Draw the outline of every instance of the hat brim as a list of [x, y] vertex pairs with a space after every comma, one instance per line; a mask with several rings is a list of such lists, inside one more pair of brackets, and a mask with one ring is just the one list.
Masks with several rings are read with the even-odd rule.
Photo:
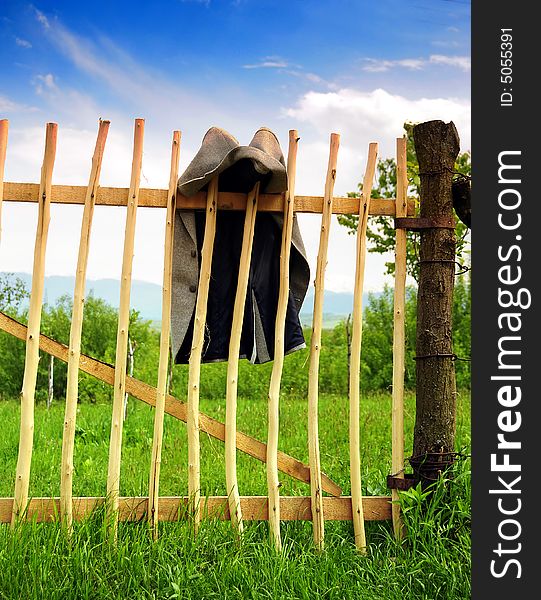
[[201, 190], [216, 176], [237, 163], [244, 160], [250, 161], [254, 170], [266, 180], [262, 193], [281, 193], [287, 189], [287, 176], [285, 166], [279, 161], [265, 152], [251, 146], [237, 146], [229, 151], [213, 168], [201, 171], [201, 167], [194, 160], [179, 179], [177, 189], [180, 194], [189, 197]]

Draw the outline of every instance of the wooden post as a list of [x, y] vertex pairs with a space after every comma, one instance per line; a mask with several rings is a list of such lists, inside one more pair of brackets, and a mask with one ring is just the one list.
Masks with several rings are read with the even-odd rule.
[[41, 173], [37, 227], [36, 232], [32, 280], [27, 332], [25, 364], [21, 397], [21, 416], [19, 448], [11, 523], [15, 525], [21, 515], [25, 512], [28, 500], [29, 483], [33, 443], [34, 421], [34, 405], [36, 381], [39, 359], [39, 342], [44, 282], [45, 260], [50, 214], [52, 175], [56, 152], [57, 133], [58, 127], [56, 123], [47, 123], [44, 158]]
[[[127, 365], [127, 375], [133, 378], [134, 366], [134, 359], [135, 345], [130, 335], [128, 333]], [[129, 395], [127, 391], [124, 396], [123, 413], [123, 420], [125, 421], [127, 417], [128, 405], [128, 401]]]
[[348, 376], [348, 382], [350, 377], [351, 365], [351, 318], [353, 314], [349, 313], [344, 323], [344, 327], [346, 339], [347, 358]]
[[174, 131], [173, 135], [167, 209], [166, 215], [163, 282], [162, 291], [162, 315], [157, 389], [152, 454], [149, 484], [149, 503], [148, 518], [153, 539], [156, 540], [158, 536], [159, 506], [159, 483], [163, 435], [163, 430], [169, 363], [173, 363], [173, 358], [170, 354], [171, 306], [172, 266], [174, 227], [176, 203], [176, 190], [178, 175], [181, 135], [180, 131]]
[[240, 347], [251, 259], [260, 185], [258, 181], [252, 191], [248, 194], [240, 261], [238, 280], [233, 313], [228, 359], [226, 396], [225, 441], [225, 459], [226, 489], [232, 524], [240, 535], [243, 530], [243, 526], [237, 478], [236, 455], [236, 433], [238, 370]]
[[128, 338], [130, 299], [130, 294], [136, 218], [142, 161], [144, 129], [144, 119], [135, 119], [134, 142], [132, 169], [127, 208], [120, 294], [116, 352], [114, 389], [107, 482], [107, 519], [112, 537], [116, 541], [118, 524], [118, 506], [123, 420], [123, 405], [126, 385], [127, 350]]
[[198, 530], [201, 516], [200, 497], [200, 483], [199, 398], [201, 362], [203, 348], [209, 290], [216, 225], [218, 186], [218, 175], [209, 184], [207, 199], [206, 217], [197, 297], [195, 310], [194, 329], [189, 364], [187, 401], [188, 407], [187, 423], [188, 437], [188, 489], [193, 514], [194, 532]]
[[318, 426], [318, 402], [319, 360], [320, 354], [323, 311], [324, 281], [327, 259], [327, 254], [332, 212], [333, 195], [340, 135], [333, 133], [330, 140], [330, 152], [325, 187], [321, 229], [316, 271], [313, 320], [310, 356], [308, 391], [308, 437], [310, 472], [312, 517], [314, 542], [318, 550], [323, 550], [324, 542], [324, 523]]
[[46, 405], [48, 411], [52, 404], [53, 399], [54, 395], [54, 356], [49, 356], [48, 375], [48, 392]]
[[60, 513], [69, 536], [72, 529], [72, 486], [74, 466], [73, 460], [78, 390], [79, 365], [81, 350], [82, 327], [85, 295], [85, 289], [90, 237], [96, 196], [98, 189], [104, 150], [110, 123], [109, 121], [100, 121], [98, 132], [86, 194], [82, 220], [75, 282], [68, 357], [65, 412], [62, 449], [60, 496]]
[[2, 119], [0, 122], [0, 241], [1, 243], [2, 227], [2, 205], [4, 193], [4, 175], [5, 163], [7, 147], [8, 135], [9, 121], [6, 119]]
[[[395, 232], [395, 270], [393, 324], [393, 374], [392, 397], [392, 464], [391, 469], [394, 477], [404, 478], [404, 384], [405, 362], [405, 316], [407, 256], [406, 252], [407, 236], [406, 230], [397, 228]], [[404, 218], [407, 214], [407, 192], [408, 188], [407, 169], [407, 138], [397, 138], [397, 171], [396, 216]], [[403, 523], [401, 518], [398, 493], [397, 489], [392, 489], [392, 518], [394, 535], [398, 540], [403, 538]]]
[[[425, 483], [437, 479], [439, 473], [453, 462], [451, 453], [455, 451], [456, 407], [456, 389], [453, 356], [452, 333], [452, 309], [455, 269], [455, 235], [454, 226], [425, 228], [421, 234], [420, 263], [417, 308], [416, 381], [417, 388], [416, 409], [412, 464], [415, 474]], [[421, 187], [420, 206], [421, 218], [453, 222], [452, 185], [452, 173], [459, 150], [459, 138], [454, 124], [441, 121], [432, 121], [416, 125], [413, 129], [413, 135], [420, 173]]]
[[353, 523], [354, 527], [355, 545], [360, 552], [366, 553], [366, 542], [362, 496], [360, 450], [360, 364], [362, 333], [362, 299], [364, 288], [364, 277], [366, 258], [367, 239], [366, 235], [372, 187], [375, 173], [378, 150], [378, 143], [370, 143], [369, 147], [366, 171], [364, 176], [357, 232], [356, 270], [355, 275], [350, 365], [349, 374], [349, 389], [350, 411], [349, 433], [350, 441], [350, 469]]
[[285, 198], [280, 259], [280, 284], [275, 327], [274, 359], [270, 382], [268, 400], [268, 432], [267, 455], [267, 481], [269, 512], [269, 524], [270, 532], [275, 548], [281, 551], [280, 518], [280, 502], [278, 468], [279, 408], [280, 388], [284, 362], [285, 332], [285, 324], [289, 294], [289, 268], [294, 212], [294, 203], [296, 168], [296, 161], [299, 137], [297, 130], [290, 130], [287, 165], [288, 187]]
[[173, 365], [174, 359], [172, 353], [171, 343], [169, 341], [169, 351], [168, 349], [169, 361], [167, 378], [166, 387], [166, 394], [171, 394], [172, 389], [173, 385]]

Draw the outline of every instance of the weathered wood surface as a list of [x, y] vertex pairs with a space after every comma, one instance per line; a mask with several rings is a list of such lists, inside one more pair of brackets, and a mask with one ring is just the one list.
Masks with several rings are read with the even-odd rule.
[[46, 127], [45, 148], [39, 188], [39, 198], [38, 217], [35, 240], [31, 290], [26, 341], [25, 362], [20, 404], [21, 408], [19, 444], [14, 491], [15, 502], [13, 506], [12, 525], [16, 524], [20, 511], [26, 506], [28, 498], [33, 445], [35, 392], [39, 360], [39, 335], [40, 331], [45, 269], [45, 260], [49, 226], [52, 177], [56, 154], [56, 147], [58, 128], [57, 123], [47, 123]]
[[[407, 232], [403, 229], [396, 229], [395, 236], [395, 274], [393, 320], [393, 373], [392, 396], [392, 474], [400, 478], [404, 478], [404, 386], [405, 364], [405, 314], [406, 292], [407, 252]], [[397, 194], [396, 209], [397, 217], [404, 217], [407, 211], [406, 198], [408, 184], [407, 175], [407, 140], [403, 138], [397, 138]], [[392, 512], [393, 530], [396, 538], [401, 540], [404, 532], [400, 508], [398, 490], [392, 489], [391, 496], [393, 501]]]
[[[51, 522], [60, 520], [60, 498], [45, 498], [37, 497], [30, 500], [26, 514], [28, 520], [34, 519], [38, 522]], [[310, 496], [282, 496], [280, 500], [281, 512], [281, 521], [303, 520], [312, 520]], [[148, 497], [119, 497], [118, 517], [120, 521], [139, 521], [146, 518], [148, 506]], [[188, 517], [189, 497], [159, 497], [160, 514], [159, 521], [175, 521]], [[391, 519], [391, 498], [387, 496], [363, 496], [365, 520], [377, 521]], [[244, 521], [268, 521], [268, 499], [263, 496], [241, 496], [240, 500]], [[352, 520], [351, 497], [346, 496], [338, 498], [323, 497], [324, 519], [329, 520], [348, 521]], [[229, 520], [230, 516], [226, 496], [201, 497], [202, 516], [210, 516], [223, 520]], [[102, 507], [105, 501], [105, 497], [73, 497], [73, 520], [80, 520], [90, 515], [92, 511]], [[0, 523], [9, 523], [11, 516], [13, 498], [0, 498]]]
[[4, 193], [4, 175], [5, 163], [7, 148], [8, 137], [9, 121], [6, 119], [1, 119], [0, 122], [0, 240], [1, 242], [2, 226], [2, 205]]
[[189, 360], [187, 400], [188, 466], [188, 491], [192, 501], [193, 521], [195, 532], [198, 528], [200, 519], [200, 429], [199, 406], [201, 368], [210, 283], [212, 268], [212, 261], [217, 220], [218, 174], [210, 182], [207, 193], [206, 214], [198, 285], [194, 316], [193, 335]]
[[148, 516], [150, 528], [154, 539], [158, 536], [159, 487], [166, 392], [170, 353], [171, 309], [172, 265], [175, 212], [175, 192], [177, 183], [181, 135], [180, 131], [174, 131], [172, 144], [168, 204], [166, 214], [166, 221], [164, 241], [164, 266], [162, 292], [162, 319], [160, 339], [160, 349], [158, 371], [157, 394], [153, 436], [153, 441], [149, 479], [149, 502], [150, 508]]
[[[454, 228], [431, 228], [421, 232], [419, 281], [417, 303], [416, 383], [416, 414], [412, 464], [415, 474], [425, 482], [437, 478], [439, 471], [445, 468], [448, 456], [441, 456], [441, 452], [454, 452], [456, 421], [456, 388], [453, 355], [452, 330], [452, 310], [455, 269], [455, 252], [456, 242]], [[452, 193], [452, 179], [455, 161], [460, 148], [458, 134], [454, 124], [441, 121], [430, 121], [414, 126], [413, 136], [420, 174], [420, 218], [452, 219], [453, 212]], [[438, 455], [441, 459], [441, 465], [432, 464]], [[431, 458], [428, 464], [425, 458]]]
[[325, 184], [325, 203], [322, 215], [319, 245], [314, 286], [314, 299], [312, 332], [310, 344], [310, 354], [308, 388], [308, 437], [309, 459], [311, 475], [311, 489], [314, 544], [318, 550], [323, 550], [324, 544], [324, 517], [322, 507], [322, 490], [319, 439], [318, 416], [319, 384], [319, 366], [323, 318], [324, 287], [330, 229], [332, 218], [333, 193], [336, 176], [336, 170], [340, 136], [332, 132], [330, 139], [329, 159]]
[[225, 451], [225, 465], [226, 489], [229, 500], [229, 507], [233, 526], [240, 535], [243, 530], [243, 525], [237, 474], [236, 445], [238, 385], [240, 348], [249, 278], [258, 202], [260, 182], [257, 182], [250, 194], [252, 201], [248, 203], [245, 216], [236, 294], [234, 304], [228, 357], [226, 381], [226, 411], [225, 424], [226, 428]]
[[279, 435], [279, 407], [280, 391], [285, 352], [284, 348], [285, 326], [290, 287], [289, 268], [294, 215], [293, 204], [296, 176], [296, 161], [299, 138], [297, 130], [289, 130], [289, 139], [287, 165], [288, 187], [285, 198], [280, 256], [280, 282], [275, 324], [275, 335], [274, 358], [269, 387], [268, 403], [267, 487], [270, 510], [269, 527], [272, 540], [276, 549], [281, 551], [280, 517], [280, 483], [278, 473], [277, 459]]
[[367, 241], [367, 228], [371, 194], [376, 167], [378, 152], [378, 144], [370, 142], [366, 170], [363, 180], [362, 195], [363, 201], [359, 215], [357, 231], [356, 266], [354, 290], [352, 331], [351, 340], [349, 372], [349, 400], [350, 404], [349, 419], [350, 454], [350, 473], [354, 531], [356, 548], [362, 553], [366, 553], [366, 540], [362, 499], [360, 424], [360, 380], [363, 309], [364, 276], [366, 263]]
[[79, 363], [81, 348], [83, 316], [84, 312], [86, 277], [90, 240], [93, 219], [95, 194], [99, 186], [99, 180], [105, 145], [108, 133], [110, 121], [100, 121], [86, 195], [82, 221], [74, 289], [73, 305], [69, 343], [70, 350], [67, 369], [65, 411], [62, 450], [60, 485], [61, 511], [68, 533], [71, 534], [72, 516], [72, 484], [74, 468], [75, 431], [78, 399]]
[[132, 168], [129, 192], [127, 196], [127, 205], [119, 304], [116, 349], [114, 386], [107, 481], [107, 494], [109, 498], [108, 509], [111, 520], [111, 533], [115, 540], [117, 535], [116, 522], [116, 515], [120, 486], [122, 439], [126, 385], [130, 311], [130, 298], [135, 236], [136, 217], [138, 204], [140, 180], [142, 165], [144, 130], [144, 119], [135, 119]]
[[[300, 481], [310, 484], [310, 471], [308, 465], [279, 450], [278, 455], [278, 470]], [[114, 367], [106, 363], [85, 355], [81, 354], [79, 366], [80, 370], [89, 374], [106, 383], [113, 385], [114, 381]], [[156, 406], [157, 389], [152, 386], [127, 375], [126, 380], [126, 391], [132, 396], [151, 406]], [[264, 463], [266, 462], [267, 444], [237, 430], [237, 448], [241, 451]], [[225, 424], [203, 413], [199, 413], [199, 424], [200, 430], [217, 439], [225, 442]], [[41, 350], [56, 357], [65, 362], [68, 360], [68, 347], [40, 333], [39, 346]], [[27, 327], [0, 311], [0, 328], [21, 340], [26, 340]], [[182, 421], [187, 422], [187, 404], [167, 393], [165, 403], [165, 412]], [[338, 497], [342, 492], [341, 488], [326, 475], [322, 473], [322, 485], [324, 491]]]
[[[4, 182], [4, 202], [37, 202], [39, 193], [39, 185], [34, 183]], [[86, 186], [53, 185], [51, 202], [63, 204], [84, 204]], [[128, 188], [99, 187], [95, 204], [99, 206], [127, 206]], [[161, 189], [140, 188], [138, 207], [167, 208], [167, 190]], [[295, 195], [294, 212], [305, 213], [322, 213], [323, 203], [323, 196], [307, 196]], [[247, 195], [239, 193], [222, 192], [218, 193], [218, 210], [245, 210]], [[258, 211], [283, 213], [285, 194], [260, 194]], [[359, 198], [333, 197], [333, 214], [358, 214], [360, 202]], [[395, 216], [395, 199], [371, 199], [370, 215]], [[200, 192], [189, 198], [177, 194], [177, 207], [188, 209], [206, 209], [206, 192]], [[408, 204], [408, 216], [413, 216], [415, 211], [414, 199], [409, 199]]]

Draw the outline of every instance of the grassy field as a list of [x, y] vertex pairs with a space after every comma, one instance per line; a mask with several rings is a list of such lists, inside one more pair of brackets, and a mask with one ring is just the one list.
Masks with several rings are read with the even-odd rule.
[[[71, 547], [57, 525], [26, 525], [15, 535], [6, 527], [0, 528], [0, 598], [310, 598], [396, 599], [401, 598], [447, 599], [470, 598], [469, 474], [467, 462], [460, 465], [455, 480], [439, 488], [428, 501], [415, 490], [402, 496], [409, 538], [401, 545], [394, 542], [388, 523], [367, 523], [369, 554], [364, 558], [355, 553], [351, 523], [326, 524], [326, 551], [318, 555], [311, 547], [311, 523], [289, 523], [282, 526], [285, 548], [279, 556], [270, 548], [266, 523], [249, 523], [241, 543], [236, 542], [229, 523], [206, 520], [199, 535], [194, 540], [188, 523], [162, 524], [159, 542], [151, 543], [144, 523], [120, 525], [118, 546], [113, 547], [104, 539], [100, 514], [78, 525]], [[111, 409], [108, 404], [83, 404], [79, 407], [76, 437], [74, 495], [104, 495]], [[363, 398], [362, 437], [363, 486], [365, 494], [386, 494], [385, 477], [390, 471], [390, 394], [376, 394]], [[121, 487], [122, 495], [147, 495], [154, 410], [132, 399], [124, 429]], [[30, 495], [58, 495], [64, 403], [59, 402], [49, 411], [37, 405]], [[348, 421], [347, 398], [327, 395], [320, 397], [321, 462], [323, 470], [349, 494]], [[166, 415], [160, 494], [185, 496], [187, 488], [187, 446], [185, 425]], [[17, 456], [19, 417], [18, 402], [0, 401], [0, 460], [2, 464], [0, 496], [11, 496]], [[282, 399], [280, 448], [307, 463], [306, 399], [286, 398]], [[203, 494], [225, 495], [224, 444], [203, 434], [201, 456]], [[239, 399], [239, 429], [262, 440], [266, 439], [266, 399]], [[238, 453], [239, 490], [242, 495], [266, 494], [265, 467], [258, 461]], [[458, 403], [457, 448], [469, 448], [470, 396], [460, 394]], [[308, 486], [281, 474], [282, 495], [309, 495]], [[411, 452], [414, 400], [410, 394], [406, 399], [406, 455]], [[201, 410], [223, 421], [223, 402], [201, 400]]]

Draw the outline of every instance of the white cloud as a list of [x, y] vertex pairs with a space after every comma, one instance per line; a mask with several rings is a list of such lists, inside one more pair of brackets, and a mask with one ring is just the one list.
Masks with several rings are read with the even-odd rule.
[[410, 70], [422, 70], [431, 65], [441, 65], [458, 68], [464, 71], [469, 71], [471, 68], [471, 61], [469, 57], [465, 56], [451, 56], [437, 54], [431, 55], [427, 58], [414, 58], [391, 60], [367, 58], [363, 59], [366, 64], [361, 68], [367, 72], [386, 72], [395, 68], [402, 68]]
[[[419, 121], [437, 118], [454, 121], [461, 136], [463, 149], [468, 149], [470, 142], [470, 110], [468, 101], [448, 98], [429, 98], [409, 99], [380, 89], [365, 93], [349, 89], [343, 89], [336, 92], [310, 92], [300, 97], [296, 104], [283, 110], [283, 121], [275, 126], [285, 150], [287, 146], [286, 129], [298, 127], [300, 138], [297, 166], [297, 194], [322, 196], [328, 159], [329, 133], [337, 131], [341, 136], [335, 195], [343, 195], [356, 188], [364, 173], [368, 142], [379, 141], [381, 157], [394, 156], [396, 138], [401, 136], [403, 122], [407, 120]], [[125, 211], [121, 209], [97, 207], [93, 231], [88, 278], [120, 277]], [[2, 247], [0, 253], [0, 271], [31, 271], [36, 206], [18, 206], [5, 202]], [[62, 118], [59, 128], [57, 155], [53, 178], [55, 183], [82, 185], [87, 183], [96, 132], [94, 128], [67, 127]], [[162, 274], [163, 210], [141, 208], [138, 215], [133, 278], [161, 283]], [[74, 274], [81, 215], [80, 207], [55, 206], [52, 216], [47, 263], [47, 274]], [[38, 181], [43, 149], [43, 127], [11, 131], [6, 166], [6, 181]], [[102, 170], [101, 184], [128, 188], [131, 161], [133, 124], [126, 119], [112, 119]], [[333, 220], [329, 250], [326, 285], [329, 290], [342, 291], [353, 290], [355, 239]], [[145, 140], [142, 187], [167, 187], [170, 145], [163, 135], [157, 135], [150, 127]], [[318, 246], [320, 215], [300, 215], [299, 219], [313, 275]], [[384, 262], [391, 257], [369, 254], [365, 280], [365, 290], [380, 290], [384, 281]], [[53, 77], [49, 81], [57, 86], [56, 97], [62, 105], [74, 100], [69, 91], [65, 93]], [[191, 158], [192, 149], [186, 151], [182, 144], [181, 171]], [[94, 108], [89, 105], [89, 118]]]
[[243, 69], [249, 69], [270, 68], [274, 68], [279, 69], [286, 68], [290, 65], [286, 61], [282, 60], [276, 60], [266, 59], [258, 63], [252, 64], [247, 64], [243, 65]]
[[[303, 124], [310, 130], [318, 133], [318, 140], [326, 139], [330, 132], [334, 131], [342, 134], [342, 145], [355, 151], [356, 156], [362, 155], [370, 141], [380, 141], [380, 155], [393, 156], [395, 149], [395, 138], [401, 136], [403, 132], [402, 126], [405, 121], [423, 121], [432, 119], [453, 120], [460, 132], [463, 151], [469, 149], [471, 141], [471, 127], [470, 104], [468, 100], [452, 98], [426, 98], [410, 99], [378, 89], [366, 93], [346, 88], [335, 92], [309, 92], [303, 95], [294, 106], [283, 109], [283, 115]], [[357, 174], [353, 180], [348, 176], [345, 181], [347, 186], [341, 193], [351, 191], [353, 183], [359, 180]]]
[[256, 63], [242, 65], [242, 68], [247, 69], [275, 69], [282, 73], [301, 79], [313, 84], [322, 84], [331, 89], [335, 88], [334, 84], [328, 82], [318, 75], [314, 73], [305, 71], [301, 65], [291, 63], [284, 59], [278, 56], [269, 56]]
[[[31, 272], [38, 205], [4, 202], [2, 244], [0, 250], [0, 271], [14, 272], [18, 271]], [[120, 278], [125, 216], [125, 208], [96, 207], [89, 260], [88, 278]], [[62, 185], [87, 185], [97, 130], [72, 129], [60, 123], [52, 183]], [[75, 273], [82, 212], [82, 207], [52, 204], [46, 274], [71, 275]], [[139, 209], [137, 225], [133, 278], [161, 283], [163, 258], [164, 209]], [[45, 139], [43, 127], [29, 127], [21, 129], [14, 127], [10, 132], [6, 164], [5, 181], [39, 182]], [[116, 127], [112, 124], [106, 144], [100, 181], [103, 186], [129, 187], [132, 153], [132, 130], [127, 127]], [[166, 143], [161, 148], [151, 143], [145, 145], [141, 187], [166, 188], [170, 159]]]
[[33, 112], [38, 110], [37, 108], [16, 102], [5, 96], [0, 95], [0, 113], [30, 112]]
[[410, 59], [390, 60], [367, 58], [364, 60], [366, 64], [363, 68], [364, 71], [371, 72], [385, 72], [396, 67], [400, 67], [412, 70], [421, 70], [424, 66], [426, 62], [421, 59]]
[[32, 48], [32, 44], [28, 41], [24, 39], [17, 37], [15, 39], [16, 45], [23, 48], [28, 49]]
[[48, 19], [43, 12], [42, 12], [36, 8], [35, 11], [36, 15], [36, 19], [40, 22], [45, 29], [49, 29], [50, 27], [50, 23]]
[[429, 61], [433, 64], [439, 64], [458, 68], [464, 71], [471, 71], [471, 61], [470, 57], [464, 56], [431, 55]]
[[[403, 136], [403, 122], [437, 119], [454, 122], [460, 134], [462, 150], [469, 150], [471, 138], [470, 105], [466, 100], [447, 98], [428, 98], [410, 99], [378, 89], [368, 93], [350, 89], [342, 89], [336, 92], [321, 93], [312, 91], [302, 96], [294, 106], [284, 109], [284, 117], [297, 126], [300, 137], [297, 165], [296, 189], [298, 194], [323, 195], [329, 148], [329, 136], [332, 131], [341, 134], [335, 190], [335, 195], [345, 195], [351, 191], [355, 191], [364, 174], [368, 146], [369, 142], [379, 142], [379, 157], [393, 157], [396, 152], [396, 138]], [[354, 270], [352, 258], [355, 254], [355, 237], [347, 235], [346, 230], [333, 219], [326, 276], [326, 287], [336, 291], [352, 291], [354, 283]], [[315, 258], [317, 253], [320, 217], [300, 214], [299, 218], [313, 275], [315, 271]], [[383, 277], [385, 261], [393, 260], [391, 256], [369, 254], [365, 279], [365, 290], [379, 290], [388, 278]]]
[[57, 93], [59, 90], [55, 82], [54, 74], [49, 73], [45, 75], [37, 75], [34, 80], [35, 90], [38, 95], [41, 95], [48, 91], [48, 92], [52, 92]]
[[[86, 88], [100, 93], [105, 86], [114, 98], [105, 106], [93, 97], [74, 90], [64, 90], [64, 103], [50, 102], [50, 107], [57, 113], [59, 105], [72, 116], [71, 126], [90, 127], [100, 115], [112, 119], [111, 102], [120, 107], [114, 119], [120, 119], [125, 123], [134, 117], [145, 117], [167, 134], [167, 140], [171, 131], [190, 122], [190, 130], [199, 142], [207, 128], [214, 124], [233, 129], [240, 136], [248, 115], [258, 113], [256, 107], [248, 108], [244, 113], [228, 110], [219, 95], [207, 94], [192, 90], [178, 83], [181, 74], [173, 80], [139, 62], [109, 39], [101, 35], [95, 35], [92, 40], [77, 35], [55, 20], [42, 19], [38, 14], [38, 20], [43, 24], [45, 37], [81, 72], [89, 84]], [[77, 102], [93, 110], [95, 114], [86, 109], [76, 121], [76, 111], [71, 109], [69, 95], [76, 97]], [[188, 135], [185, 140], [195, 152]]]
[[431, 45], [442, 48], [458, 48], [462, 45], [457, 41], [453, 40], [433, 40], [432, 42], [431, 40]]

